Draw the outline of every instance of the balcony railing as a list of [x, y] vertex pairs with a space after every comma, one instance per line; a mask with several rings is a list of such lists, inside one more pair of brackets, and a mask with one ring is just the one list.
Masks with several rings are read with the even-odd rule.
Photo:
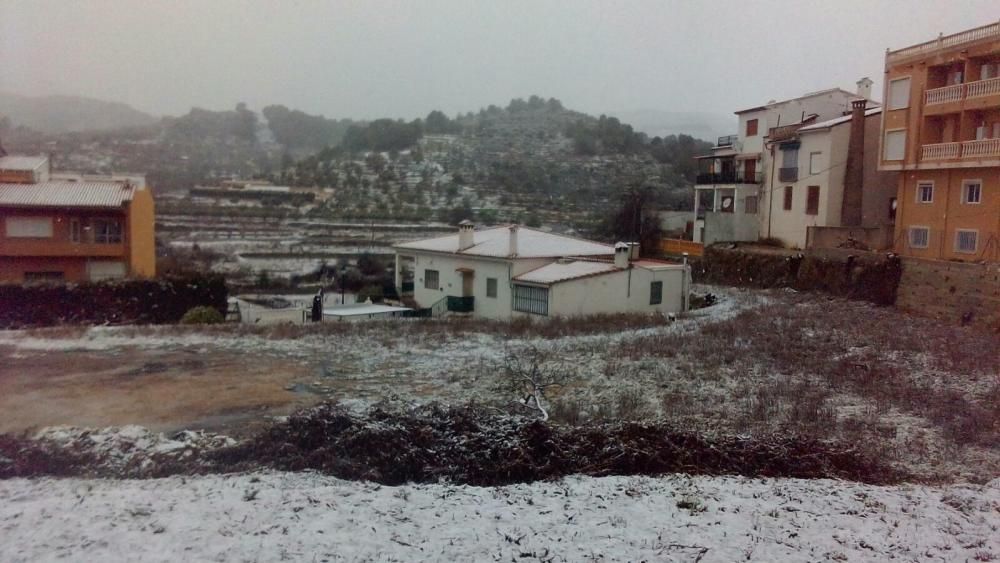
[[964, 99], [982, 97], [994, 95], [1000, 95], [1000, 78], [989, 79], [932, 89], [925, 92], [925, 103], [929, 105], [960, 101]]
[[921, 152], [921, 160], [937, 160], [958, 158], [961, 150], [961, 143], [942, 143], [923, 145]]
[[935, 40], [915, 45], [894, 51], [887, 51], [886, 56], [887, 62], [893, 62], [913, 56], [927, 54], [941, 49], [952, 48], [962, 44], [1000, 36], [1000, 21], [947, 36], [941, 35]]
[[778, 142], [793, 138], [797, 135], [797, 131], [805, 124], [799, 123], [789, 125], [776, 127], [769, 129], [768, 138], [771, 142]]
[[961, 142], [961, 158], [974, 158], [993, 157], [1000, 156], [1000, 138]]
[[723, 184], [760, 184], [762, 180], [760, 173], [747, 174], [742, 170], [738, 171], [719, 173], [701, 173], [696, 176], [696, 184], [700, 185]]
[[447, 311], [466, 313], [474, 311], [474, 296], [463, 297], [449, 296], [447, 298]]
[[737, 135], [728, 135], [726, 136], [722, 136], [718, 138], [717, 147], [721, 147], [732, 146], [737, 141], [738, 137]]
[[789, 167], [787, 168], [779, 168], [779, 181], [784, 182], [794, 182], [798, 180], [798, 167]]
[[931, 144], [922, 146], [921, 155], [921, 160], [975, 159], [1000, 157], [1000, 138], [958, 142]]

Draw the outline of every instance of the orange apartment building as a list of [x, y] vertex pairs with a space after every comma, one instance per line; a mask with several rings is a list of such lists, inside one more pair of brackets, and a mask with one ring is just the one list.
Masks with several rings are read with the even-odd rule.
[[924, 258], [967, 261], [1000, 261], [1000, 21], [991, 24], [886, 53], [882, 147], [879, 169], [901, 171], [897, 195], [895, 246], [900, 254]]
[[91, 281], [127, 277], [155, 277], [154, 206], [151, 190], [127, 181], [70, 181], [48, 180], [48, 163], [37, 168], [38, 157], [0, 157], [0, 281], [17, 283], [39, 280]]

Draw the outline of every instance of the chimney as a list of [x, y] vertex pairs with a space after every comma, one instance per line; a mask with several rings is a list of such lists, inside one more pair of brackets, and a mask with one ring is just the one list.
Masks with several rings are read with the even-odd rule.
[[509, 226], [509, 257], [516, 257], [518, 253], [518, 225], [514, 224]]
[[849, 139], [848, 143], [841, 214], [841, 226], [861, 226], [862, 220], [863, 192], [865, 124], [866, 99], [852, 101], [852, 108]]
[[464, 220], [459, 223], [459, 238], [458, 251], [462, 251], [471, 247], [474, 245], [474, 226], [472, 222], [468, 220]]
[[629, 242], [628, 245], [630, 250], [629, 255], [629, 259], [630, 261], [634, 260], [638, 260], [640, 256], [640, 243], [636, 242]]
[[856, 94], [866, 100], [871, 100], [871, 90], [873, 82], [869, 77], [864, 77], [855, 83], [857, 84]]
[[617, 242], [614, 247], [615, 251], [614, 256], [614, 264], [616, 268], [626, 269], [628, 266], [630, 261], [629, 257], [631, 252], [629, 244], [622, 242]]

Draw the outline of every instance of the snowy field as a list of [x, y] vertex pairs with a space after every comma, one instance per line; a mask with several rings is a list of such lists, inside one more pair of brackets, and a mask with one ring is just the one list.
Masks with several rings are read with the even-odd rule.
[[[597, 321], [590, 325], [538, 323], [526, 327], [474, 321], [451, 322], [411, 320], [289, 328], [215, 327], [128, 327], [0, 332], [0, 352], [9, 360], [0, 367], [0, 429], [15, 431], [58, 425], [116, 426], [136, 424], [162, 431], [205, 428], [220, 433], [239, 433], [249, 423], [323, 401], [335, 401], [361, 411], [378, 402], [465, 404], [471, 401], [499, 409], [518, 409], [517, 398], [501, 388], [505, 356], [539, 350], [547, 368], [571, 369], [568, 381], [545, 396], [554, 421], [571, 424], [593, 421], [666, 419], [684, 429], [747, 435], [796, 432], [855, 443], [923, 478], [985, 482], [1000, 475], [1000, 337], [965, 327], [949, 326], [871, 305], [814, 294], [697, 287], [720, 296], [717, 305], [687, 313], [674, 322], [647, 320], [623, 328], [619, 321]], [[39, 401], [58, 408], [43, 410], [32, 407]]]
[[0, 482], [0, 560], [10, 563], [37, 561], [459, 561], [667, 561], [672, 562], [797, 561], [991, 561], [1000, 556], [1000, 479], [985, 485], [875, 487], [827, 480], [753, 479], [737, 477], [582, 478], [494, 488], [441, 485], [383, 486], [345, 481], [309, 473], [260, 473], [252, 474], [134, 481], [17, 479]]

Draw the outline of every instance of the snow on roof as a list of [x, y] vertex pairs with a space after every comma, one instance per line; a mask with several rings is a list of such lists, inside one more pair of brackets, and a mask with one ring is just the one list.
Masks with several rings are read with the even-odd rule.
[[614, 263], [589, 261], [573, 261], [567, 263], [557, 262], [546, 265], [515, 277], [513, 281], [544, 284], [551, 284], [576, 279], [621, 271]]
[[[567, 236], [554, 234], [523, 227], [518, 227], [517, 232], [517, 258], [533, 258], [575, 256], [601, 256], [614, 254], [614, 248], [609, 245]], [[500, 227], [473, 232], [474, 245], [459, 252], [459, 233], [446, 236], [398, 244], [394, 248], [454, 253], [462, 255], [497, 257], [510, 257], [510, 227]]]
[[819, 96], [824, 95], [837, 93], [858, 98], [861, 98], [857, 94], [838, 88], [831, 88], [823, 90], [807, 93], [801, 96], [780, 101], [771, 101], [762, 105], [734, 112], [737, 115], [744, 113], [766, 109], [782, 105], [787, 103]]
[[45, 182], [34, 184], [0, 184], [0, 206], [15, 207], [76, 207], [99, 208], [120, 208], [124, 204], [132, 200], [134, 193], [134, 187], [115, 182]]
[[324, 309], [322, 314], [328, 316], [350, 316], [376, 314], [409, 311], [413, 309], [405, 307], [399, 307], [380, 304], [375, 304], [363, 303], [361, 304], [347, 305]]
[[32, 171], [37, 169], [43, 165], [47, 161], [47, 157], [41, 156], [31, 156], [13, 155], [0, 157], [0, 169], [7, 170], [23, 170]]
[[[810, 131], [829, 128], [841, 124], [849, 122], [852, 118], [851, 114], [802, 127], [797, 131], [801, 132]], [[881, 112], [883, 108], [877, 107], [875, 108], [871, 108], [865, 111], [865, 118], [882, 113]]]

